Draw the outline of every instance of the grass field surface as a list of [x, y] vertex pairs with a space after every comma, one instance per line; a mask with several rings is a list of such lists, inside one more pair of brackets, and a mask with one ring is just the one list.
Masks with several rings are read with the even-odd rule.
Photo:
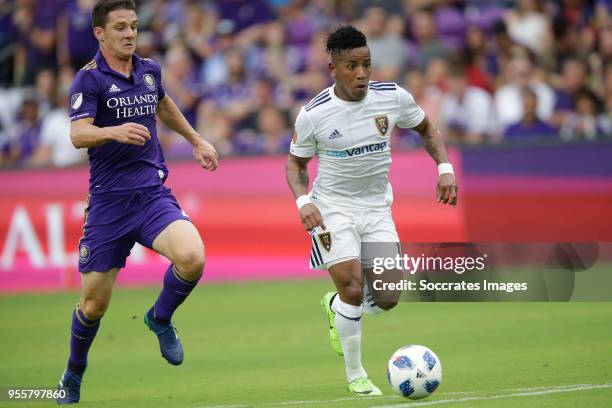
[[[378, 407], [419, 406], [468, 407], [612, 407], [612, 303], [403, 303], [388, 314], [364, 317], [363, 362], [370, 376], [386, 395], [364, 399], [353, 398], [346, 392], [343, 363], [328, 345], [326, 321], [318, 303], [323, 293], [332, 288], [329, 280], [310, 280], [201, 285], [178, 311], [174, 319], [185, 349], [185, 360], [182, 366], [172, 367], [161, 358], [156, 337], [142, 323], [143, 314], [155, 300], [159, 289], [117, 289], [92, 348], [81, 394], [81, 407], [292, 407]], [[55, 386], [65, 365], [68, 354], [69, 328], [72, 310], [79, 297], [76, 293], [0, 296], [0, 320], [2, 331], [0, 354], [0, 387], [30, 388]], [[406, 344], [423, 344], [433, 349], [442, 361], [444, 381], [433, 396], [417, 403], [395, 396], [386, 382], [386, 361], [396, 349]], [[6, 397], [0, 405], [43, 407], [52, 403], [7, 402]]]

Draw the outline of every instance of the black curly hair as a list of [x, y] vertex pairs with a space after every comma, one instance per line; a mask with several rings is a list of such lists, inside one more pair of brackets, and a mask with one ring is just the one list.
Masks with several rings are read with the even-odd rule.
[[331, 56], [338, 55], [341, 51], [346, 50], [367, 46], [367, 41], [365, 35], [360, 31], [354, 27], [349, 25], [350, 26], [340, 26], [327, 36], [326, 49]]

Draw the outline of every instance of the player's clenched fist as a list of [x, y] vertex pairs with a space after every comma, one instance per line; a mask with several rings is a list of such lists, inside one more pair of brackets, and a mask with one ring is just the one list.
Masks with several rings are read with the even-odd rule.
[[317, 226], [320, 226], [323, 230], [327, 230], [326, 229], [323, 219], [318, 209], [313, 203], [308, 203], [303, 205], [300, 209], [300, 213], [301, 221], [304, 227], [308, 232]]
[[117, 126], [106, 128], [111, 136], [112, 140], [122, 143], [138, 145], [143, 146], [151, 137], [149, 130], [145, 126], [135, 123], [130, 122]]

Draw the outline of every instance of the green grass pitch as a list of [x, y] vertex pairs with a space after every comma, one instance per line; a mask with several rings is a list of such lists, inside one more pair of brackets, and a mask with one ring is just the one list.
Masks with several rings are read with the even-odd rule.
[[[329, 280], [311, 280], [204, 285], [200, 286], [178, 311], [174, 319], [185, 348], [185, 362], [179, 367], [170, 366], [160, 357], [156, 337], [143, 325], [142, 316], [156, 298], [158, 289], [117, 289], [92, 349], [81, 395], [82, 407], [284, 407], [378, 407], [414, 403], [393, 395], [386, 381], [386, 362], [393, 351], [406, 344], [426, 344], [437, 353], [443, 364], [443, 382], [437, 392], [421, 404], [455, 407], [612, 407], [612, 303], [403, 303], [388, 314], [364, 317], [363, 360], [371, 378], [381, 387], [386, 396], [366, 399], [352, 399], [345, 390], [343, 364], [328, 345], [326, 321], [318, 303], [325, 291], [332, 288]], [[79, 295], [75, 293], [36, 295], [14, 295], [0, 297], [1, 346], [0, 351], [0, 387], [47, 387], [56, 385], [67, 358], [71, 312]], [[44, 407], [52, 404], [20, 402], [11, 404], [19, 407]]]

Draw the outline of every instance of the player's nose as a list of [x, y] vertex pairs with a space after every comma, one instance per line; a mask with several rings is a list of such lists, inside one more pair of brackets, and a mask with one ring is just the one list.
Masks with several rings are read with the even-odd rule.
[[362, 80], [366, 78], [367, 77], [365, 68], [360, 66], [356, 69], [356, 77], [358, 80]]

